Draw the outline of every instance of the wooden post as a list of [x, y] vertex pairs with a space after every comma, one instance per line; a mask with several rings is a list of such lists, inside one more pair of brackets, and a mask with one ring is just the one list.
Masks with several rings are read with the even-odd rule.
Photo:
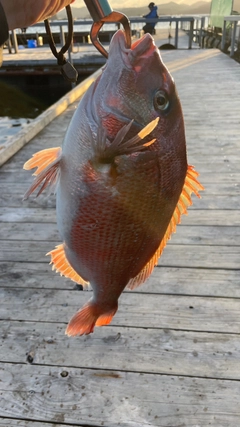
[[175, 35], [175, 46], [177, 50], [178, 47], [178, 34], [179, 26], [179, 22], [180, 21], [176, 20]]
[[189, 37], [189, 43], [188, 48], [190, 49], [192, 48], [193, 32], [194, 19], [193, 18], [190, 22], [190, 26]]
[[224, 18], [223, 25], [223, 30], [221, 44], [221, 50], [223, 51], [225, 46], [226, 38], [226, 21]]
[[231, 46], [230, 57], [233, 57], [234, 53], [235, 42], [236, 36], [237, 21], [234, 21], [232, 29], [231, 40]]
[[201, 17], [201, 21], [199, 33], [199, 46], [202, 47], [202, 38], [203, 30], [205, 27], [205, 17]]
[[7, 41], [8, 51], [10, 55], [12, 52], [12, 44], [11, 37], [9, 34], [9, 37]]
[[60, 42], [63, 47], [65, 44], [65, 36], [63, 26], [64, 25], [60, 25]]
[[15, 52], [16, 53], [18, 53], [18, 44], [17, 40], [16, 31], [14, 30], [11, 31], [12, 35], [12, 39], [13, 45]]

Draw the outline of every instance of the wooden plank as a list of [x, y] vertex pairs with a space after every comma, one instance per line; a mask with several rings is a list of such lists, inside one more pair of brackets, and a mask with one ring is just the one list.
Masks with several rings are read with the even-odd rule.
[[[240, 333], [240, 300], [231, 298], [216, 298], [188, 296], [135, 293], [127, 292], [121, 295], [119, 302], [119, 309], [112, 322], [112, 326], [116, 326], [169, 329], [214, 332], [229, 333]], [[63, 322], [68, 323], [70, 317], [90, 299], [91, 295], [91, 291], [82, 291], [72, 290], [68, 291], [62, 290], [0, 288], [1, 306], [1, 320], [6, 320], [42, 322]], [[64, 327], [62, 331], [64, 334]]]
[[[36, 422], [32, 420], [31, 421], [14, 419], [8, 418], [4, 418], [0, 417], [0, 426], [7, 427], [66, 427], [66, 425], [67, 424], [52, 423], [47, 421], [46, 424], [44, 421], [38, 422]], [[85, 427], [81, 424], [78, 424], [74, 423], [74, 425], [70, 424], [67, 425], [69, 427]]]
[[[220, 189], [228, 188], [229, 184], [232, 189], [232, 185], [235, 184], [236, 190], [240, 191], [239, 190], [240, 174], [235, 171], [227, 171], [220, 174], [219, 171], [205, 171], [201, 168], [198, 168], [194, 165], [199, 174], [199, 180], [204, 186], [204, 184], [209, 186], [209, 191], [212, 191], [213, 183], [216, 187], [220, 186]], [[1, 182], [8, 186], [8, 191], [12, 191], [14, 192], [18, 191], [24, 193], [28, 188], [31, 184], [33, 180], [32, 174], [19, 168], [14, 171], [9, 171], [1, 172], [0, 175]], [[192, 152], [192, 156], [198, 156], [198, 152], [196, 153]], [[17, 173], [17, 183], [16, 180], [15, 173]], [[238, 148], [236, 146], [235, 150]]]
[[[194, 196], [192, 197], [193, 205], [191, 208], [196, 209], [239, 209], [240, 205], [239, 199], [240, 191], [240, 186], [234, 182], [226, 184], [224, 183], [208, 183], [201, 181], [205, 188], [205, 192], [201, 192], [201, 198], [199, 199]], [[23, 201], [23, 197], [30, 185], [30, 182], [25, 184], [7, 184], [1, 192], [0, 199], [0, 207], [20, 207], [25, 208], [42, 206], [43, 208], [50, 207], [55, 207], [55, 198], [54, 194], [49, 197], [43, 195], [38, 198], [33, 195], [27, 200]]]
[[[173, 243], [167, 245], [161, 257], [158, 262], [158, 266], [163, 266], [201, 268], [218, 268], [221, 266], [222, 269], [239, 269], [239, 259], [240, 255], [239, 246], [216, 246], [200, 245], [196, 244], [192, 245], [174, 244]], [[61, 242], [59, 238], [58, 240], [49, 242], [39, 241], [1, 240], [0, 253], [0, 262], [12, 261], [21, 262], [49, 262], [50, 257], [46, 257], [46, 253], [52, 250], [55, 246]]]
[[138, 427], [147, 425], [153, 427], [180, 426], [192, 426], [235, 427], [240, 415], [239, 397], [240, 385], [239, 381], [230, 381], [181, 377], [100, 370], [96, 371], [84, 369], [59, 367], [31, 366], [22, 364], [1, 364], [1, 379], [0, 388], [2, 396], [2, 404], [0, 408], [0, 415], [18, 418], [27, 418], [33, 420], [40, 420], [58, 423], [81, 423], [87, 426], [100, 425], [111, 427], [117, 423], [122, 427]]
[[[34, 195], [27, 200], [23, 200], [23, 196], [29, 187], [30, 185], [23, 185], [21, 189], [21, 184], [17, 185], [12, 185], [14, 188], [9, 189], [9, 184], [3, 187], [0, 196], [0, 207], [6, 207], [11, 208], [20, 207], [24, 208], [33, 207], [39, 207], [48, 208], [55, 207], [55, 198], [53, 195], [49, 197], [43, 195], [36, 199]], [[193, 196], [193, 205], [190, 209], [216, 209], [221, 210], [228, 209], [235, 210], [239, 209], [240, 205], [240, 200], [238, 192], [232, 194], [228, 192], [225, 185], [222, 190], [212, 185], [214, 193], [215, 194], [211, 194], [209, 185], [205, 184], [206, 189], [202, 194], [201, 200]]]
[[[176, 233], [172, 234], [171, 239], [168, 244], [184, 244], [188, 245], [192, 244], [205, 245], [217, 245], [222, 246], [227, 245], [236, 246], [240, 246], [240, 231], [239, 227], [229, 226], [226, 227], [222, 226], [195, 226], [179, 224]], [[17, 241], [15, 240], [26, 241], [30, 240], [34, 237], [35, 241], [55, 242], [60, 239], [56, 223], [28, 223], [11, 222], [7, 223], [2, 223], [0, 229], [0, 240]]]
[[[36, 198], [33, 196], [27, 200], [23, 201], [23, 196], [26, 191], [29, 187], [28, 185], [24, 186], [22, 189], [18, 187], [14, 190], [10, 192], [7, 184], [6, 189], [1, 190], [0, 199], [0, 207], [7, 207], [12, 209], [22, 207], [22, 208], [35, 207], [39, 207], [48, 208], [55, 207], [56, 202], [54, 196], [47, 197], [43, 196]], [[220, 189], [217, 189], [218, 193], [214, 194], [211, 194], [207, 184], [206, 189], [202, 195], [201, 200], [193, 196], [193, 204], [191, 209], [199, 209], [203, 210], [208, 209], [212, 209], [225, 210], [223, 209], [235, 210], [239, 209], [240, 201], [239, 195], [237, 192], [233, 194], [229, 193], [228, 195], [226, 190], [223, 194], [220, 193]]]
[[[218, 178], [220, 178], [220, 172], [227, 174], [228, 172], [233, 173], [238, 173], [238, 159], [235, 155], [227, 156], [218, 152], [217, 156], [212, 156], [206, 164], [206, 157], [204, 151], [204, 144], [205, 138], [199, 139], [199, 143], [201, 147], [201, 150], [199, 149], [195, 158], [194, 159], [194, 165], [196, 169], [202, 175], [214, 173], [219, 173]], [[30, 172], [25, 171], [22, 169], [24, 162], [30, 158], [35, 151], [40, 150], [48, 145], [48, 138], [41, 139], [39, 137], [34, 144], [28, 143], [28, 151], [22, 150], [17, 153], [11, 160], [3, 165], [0, 170], [0, 177], [5, 174], [13, 173], [18, 173], [22, 174], [25, 179], [30, 179]], [[191, 162], [193, 159], [192, 146], [194, 142], [190, 139], [187, 143], [187, 148], [188, 154], [191, 158]], [[59, 146], [59, 137], [55, 137], [56, 142], [54, 144], [52, 140], [53, 138], [51, 135], [51, 146]], [[193, 130], [191, 135], [195, 135], [194, 134]]]
[[[208, 226], [212, 225], [217, 226], [240, 226], [240, 221], [239, 210], [229, 209], [227, 205], [225, 209], [212, 209], [206, 210], [198, 208], [194, 209], [194, 205], [188, 209], [188, 215], [182, 215], [182, 224], [187, 225], [194, 225], [198, 226], [203, 225]], [[54, 208], [45, 208], [43, 203], [43, 206], [38, 208], [25, 207], [17, 207], [13, 209], [12, 207], [0, 207], [0, 223], [3, 222], [17, 222], [40, 223], [38, 222], [47, 223], [56, 223], [56, 213]], [[197, 199], [195, 203], [198, 203]]]
[[[240, 298], [239, 275], [239, 270], [207, 269], [185, 268], [163, 267], [155, 267], [151, 276], [143, 285], [131, 292], [168, 294], [181, 295], [206, 296]], [[54, 289], [63, 289], [67, 290], [76, 289], [76, 284], [70, 280], [59, 276], [59, 274], [52, 272], [51, 268], [48, 264], [44, 263], [5, 262], [0, 264], [0, 287], [12, 288]]]
[[56, 222], [56, 213], [55, 208], [51, 209], [52, 208], [44, 209], [41, 207], [37, 208], [33, 208], [27, 207], [28, 208], [21, 207], [17, 207], [13, 209], [12, 207], [4, 207], [0, 209], [0, 222], [29, 222], [27, 223], [36, 222], [49, 223]]
[[56, 223], [21, 223], [17, 222], [17, 223], [10, 222], [8, 223], [2, 223], [0, 229], [0, 239], [12, 241], [10, 240], [30, 240], [34, 237], [34, 241], [47, 241], [51, 242], [52, 241], [56, 242], [59, 238], [59, 235]]
[[87, 337], [69, 338], [63, 333], [66, 325], [62, 324], [27, 322], [17, 322], [5, 321], [2, 327], [0, 341], [0, 361], [8, 363], [28, 363], [40, 365], [75, 367], [82, 367], [94, 369], [105, 369], [149, 373], [180, 375], [189, 376], [189, 366], [191, 366], [191, 376], [209, 378], [236, 379], [240, 380], [239, 364], [240, 360], [240, 343], [238, 334], [229, 334], [180, 331], [161, 329], [147, 329], [123, 327], [96, 328], [94, 333]]
[[229, 246], [221, 246], [193, 245], [171, 244], [167, 245], [161, 257], [158, 261], [159, 266], [191, 267], [200, 268], [216, 268], [231, 269], [239, 269], [240, 254], [240, 250], [239, 246], [231, 246], [229, 241]]

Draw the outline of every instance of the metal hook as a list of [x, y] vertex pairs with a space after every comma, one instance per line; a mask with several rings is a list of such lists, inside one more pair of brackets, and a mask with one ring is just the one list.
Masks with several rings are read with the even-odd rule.
[[104, 23], [111, 22], [120, 23], [123, 25], [125, 32], [125, 36], [127, 48], [131, 48], [131, 33], [130, 22], [126, 15], [112, 10], [107, 0], [84, 0], [89, 12], [92, 17], [94, 22], [91, 29], [90, 33], [90, 37], [93, 44], [99, 51], [102, 55], [108, 58], [108, 53], [104, 47], [103, 47], [98, 38], [98, 34], [100, 30]]

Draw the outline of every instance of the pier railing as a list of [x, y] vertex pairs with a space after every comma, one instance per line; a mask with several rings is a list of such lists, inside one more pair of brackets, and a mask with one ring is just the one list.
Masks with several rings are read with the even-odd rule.
[[[161, 28], [161, 24], [169, 23], [171, 27], [171, 31], [174, 31], [174, 44], [175, 48], [178, 48], [179, 34], [179, 29], [183, 29], [187, 32], [189, 39], [188, 44], [188, 48], [191, 49], [194, 36], [194, 34], [198, 33], [199, 45], [201, 40], [201, 33], [208, 15], [196, 15], [186, 16], [162, 16], [157, 19], [153, 19], [150, 21], [156, 24], [156, 28]], [[21, 40], [25, 42], [29, 39], [34, 39], [36, 43], [36, 47], [46, 43], [46, 35], [44, 23], [42, 22], [28, 28], [26, 33], [15, 30], [11, 31], [8, 44], [9, 48], [9, 53], [18, 53], [18, 45], [21, 44]], [[88, 19], [83, 20], [74, 20], [74, 40], [77, 37], [81, 38], [81, 43], [90, 43], [89, 30], [92, 24], [92, 20]], [[64, 44], [65, 40], [65, 33], [67, 33], [67, 21], [65, 20], [52, 21], [51, 24], [53, 35], [56, 39], [57, 43]], [[131, 17], [130, 20], [131, 28], [134, 34], [140, 36], [142, 28], [146, 22], [146, 19], [142, 17]], [[117, 29], [119, 24], [113, 23], [111, 24], [112, 30], [100, 30], [99, 36], [103, 38], [103, 41], [109, 42], [112, 36]], [[86, 31], [76, 29], [83, 26], [86, 27]]]
[[[160, 29], [168, 22], [172, 35], [174, 47], [179, 48], [179, 30], [184, 30], [188, 35], [188, 49], [192, 48], [193, 41], [197, 43], [200, 47], [205, 47], [204, 38], [215, 35], [209, 24], [210, 14], [203, 15], [179, 16], [162, 16], [157, 19], [148, 20], [148, 22], [152, 22], [156, 24], [155, 28]], [[20, 45], [29, 42], [29, 48], [32, 42], [36, 42], [31, 47], [39, 46], [47, 43], [47, 35], [45, 31], [45, 24], [42, 22], [28, 28], [26, 33], [16, 30], [11, 31], [8, 43], [9, 53], [17, 53]], [[218, 45], [224, 52], [226, 45], [230, 47], [230, 57], [234, 56], [235, 49], [240, 47], [240, 15], [232, 15], [224, 17], [223, 26]], [[91, 43], [89, 33], [90, 28], [92, 24], [92, 20], [88, 19], [74, 20], [74, 43]], [[51, 22], [53, 34], [56, 44], [63, 45], [65, 42], [65, 34], [67, 34], [68, 29], [66, 20], [58, 20]], [[108, 24], [101, 29], [99, 35], [101, 42], [109, 43], [115, 31], [119, 28], [119, 24], [111, 23], [111, 30]], [[136, 37], [140, 37], [142, 33], [141, 31], [147, 20], [142, 17], [131, 17], [130, 21], [132, 32]]]
[[224, 50], [226, 42], [227, 42], [227, 38], [230, 40], [231, 44], [230, 53], [230, 57], [234, 56], [235, 49], [238, 45], [240, 49], [240, 26], [238, 25], [240, 22], [240, 15], [230, 15], [232, 16], [228, 16], [224, 17], [223, 30], [221, 45], [221, 49]]

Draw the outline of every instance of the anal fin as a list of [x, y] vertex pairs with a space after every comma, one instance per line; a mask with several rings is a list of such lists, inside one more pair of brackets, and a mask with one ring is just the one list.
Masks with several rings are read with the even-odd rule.
[[168, 241], [171, 237], [171, 234], [176, 231], [176, 226], [180, 223], [182, 214], [187, 214], [187, 208], [192, 205], [191, 194], [193, 193], [200, 198], [199, 192], [205, 189], [199, 182], [197, 178], [199, 174], [194, 170], [193, 166], [188, 166], [187, 172], [183, 188], [177, 204], [174, 211], [164, 236], [157, 250], [153, 256], [140, 272], [140, 273], [129, 281], [127, 287], [128, 289], [132, 290], [144, 283], [151, 274]]
[[63, 275], [68, 278], [77, 283], [82, 285], [83, 287], [87, 287], [89, 286], [89, 282], [85, 281], [72, 267], [69, 263], [66, 257], [64, 249], [64, 244], [61, 244], [57, 246], [56, 245], [55, 249], [46, 254], [51, 256], [51, 259], [50, 264], [54, 264], [52, 266], [52, 270], [57, 270], [55, 271], [61, 274], [59, 275]]
[[36, 177], [33, 183], [25, 194], [22, 200], [26, 200], [38, 187], [40, 187], [36, 197], [40, 195], [48, 185], [50, 192], [54, 190], [57, 184], [59, 177], [60, 170], [59, 165], [62, 151], [60, 147], [55, 147], [57, 148], [46, 149], [38, 152], [33, 155], [33, 157], [26, 162], [23, 167], [26, 171], [37, 167], [37, 170], [33, 173]]

